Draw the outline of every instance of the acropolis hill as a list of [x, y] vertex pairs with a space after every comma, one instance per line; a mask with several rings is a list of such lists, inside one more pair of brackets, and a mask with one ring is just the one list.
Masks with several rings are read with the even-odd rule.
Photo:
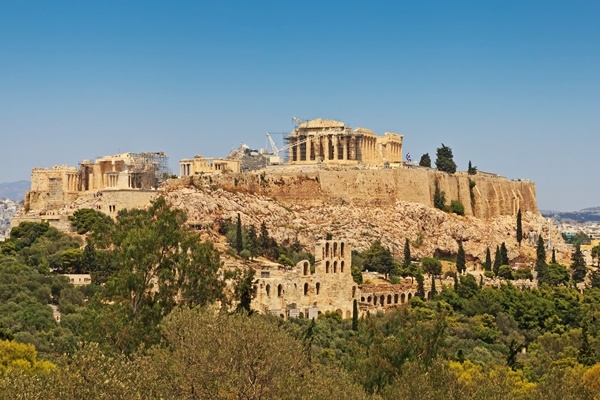
[[[115, 217], [119, 209], [145, 206], [159, 194], [165, 194], [173, 203], [187, 211], [192, 225], [207, 227], [218, 218], [235, 217], [239, 211], [246, 223], [271, 222], [268, 228], [278, 240], [297, 236], [308, 249], [327, 231], [347, 240], [353, 248], [363, 249], [376, 238], [399, 251], [406, 239], [424, 238], [422, 248], [415, 248], [415, 255], [454, 254], [458, 240], [462, 240], [470, 260], [481, 260], [486, 248], [505, 242], [515, 258], [526, 249], [518, 249], [513, 232], [516, 213], [520, 209], [525, 217], [524, 233], [542, 234], [553, 243], [559, 255], [567, 253], [557, 231], [540, 216], [537, 208], [534, 182], [512, 181], [498, 175], [479, 172], [473, 175], [462, 172], [452, 174], [401, 162], [403, 135], [387, 132], [382, 137], [365, 128], [351, 129], [341, 122], [319, 119], [300, 123], [288, 138], [288, 162], [252, 172], [241, 172], [240, 160], [235, 158], [206, 158], [198, 156], [180, 161], [180, 178], [166, 180], [166, 156], [162, 153], [126, 153], [82, 162], [80, 167], [58, 166], [49, 169], [37, 168], [32, 171], [32, 188], [27, 192], [24, 209], [12, 221], [13, 226], [24, 220], [44, 220], [64, 229], [69, 229], [68, 216], [81, 207], [95, 208]], [[446, 195], [446, 201], [457, 200], [464, 204], [465, 217], [446, 213], [432, 207], [436, 183]], [[234, 206], [226, 208], [227, 201], [235, 202]]]

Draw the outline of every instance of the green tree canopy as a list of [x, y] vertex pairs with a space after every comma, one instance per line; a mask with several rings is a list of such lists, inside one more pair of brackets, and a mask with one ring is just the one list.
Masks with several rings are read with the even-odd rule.
[[436, 154], [436, 168], [440, 171], [451, 173], [455, 173], [457, 168], [456, 164], [453, 159], [453, 154], [451, 148], [446, 146], [442, 143], [441, 147], [437, 149]]

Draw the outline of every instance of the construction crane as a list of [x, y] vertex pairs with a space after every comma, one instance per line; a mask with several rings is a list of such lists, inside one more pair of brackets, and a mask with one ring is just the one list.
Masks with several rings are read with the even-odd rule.
[[317, 138], [328, 133], [329, 132], [321, 132], [314, 135], [315, 136], [308, 137], [302, 140], [296, 141], [295, 143], [286, 145], [280, 148], [277, 147], [269, 132], [266, 133], [266, 134], [269, 141], [272, 149], [271, 154], [273, 154], [269, 157], [269, 161], [271, 165], [280, 165], [284, 163], [281, 157], [279, 157], [279, 153], [290, 149], [294, 147], [307, 142], [312, 139]]

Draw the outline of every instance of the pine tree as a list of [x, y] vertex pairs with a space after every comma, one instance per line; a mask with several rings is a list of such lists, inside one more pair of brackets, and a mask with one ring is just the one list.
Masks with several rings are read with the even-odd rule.
[[424, 285], [424, 277], [423, 275], [419, 273], [416, 277], [417, 283], [417, 289], [416, 296], [422, 299], [422, 300], [426, 300]]
[[404, 268], [408, 268], [411, 264], [411, 255], [409, 239], [407, 237], [405, 241], [404, 252], [404, 257], [403, 266]]
[[462, 243], [460, 240], [458, 243], [458, 248], [457, 259], [456, 264], [457, 272], [461, 274], [465, 272], [466, 270], [466, 259], [465, 252], [463, 248]]
[[516, 234], [517, 240], [520, 247], [521, 242], [523, 238], [522, 225], [522, 216], [521, 211], [519, 208], [517, 215], [517, 219]]
[[536, 251], [536, 270], [545, 269], [543, 268], [547, 266], [546, 261], [546, 254], [544, 241], [542, 235], [540, 235], [538, 239], [538, 241]]
[[486, 257], [484, 266], [484, 270], [487, 271], [491, 271], [492, 269], [492, 263], [490, 251], [489, 247], [487, 247], [486, 252]]
[[432, 275], [431, 288], [430, 294], [430, 298], [433, 300], [436, 294], [436, 290], [435, 275]]
[[572, 262], [571, 266], [572, 272], [572, 279], [576, 282], [582, 282], [587, 274], [587, 270], [585, 261], [581, 250], [580, 245], [576, 245], [575, 250], [572, 256]]
[[240, 254], [243, 249], [242, 227], [241, 218], [239, 212], [237, 215], [236, 232], [236, 237], [235, 248], [237, 253]]
[[436, 168], [440, 171], [451, 173], [456, 173], [456, 164], [453, 160], [453, 154], [451, 148], [447, 147], [442, 142], [442, 147], [438, 148], [436, 154]]
[[358, 331], [358, 313], [359, 315], [358, 308], [358, 303], [357, 299], [354, 299], [353, 304], [352, 326], [352, 328], [353, 331]]
[[501, 259], [500, 250], [499, 246], [496, 246], [496, 248], [493, 265], [493, 271], [496, 276], [498, 275], [499, 269], [501, 265]]
[[509, 260], [506, 246], [504, 242], [502, 242], [500, 250], [501, 260], [501, 265], [509, 265]]

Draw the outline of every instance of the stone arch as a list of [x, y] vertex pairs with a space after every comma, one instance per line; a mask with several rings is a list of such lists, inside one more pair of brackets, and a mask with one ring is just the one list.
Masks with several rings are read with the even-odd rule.
[[326, 271], [324, 272], [329, 273], [330, 263], [330, 261], [326, 261]]
[[352, 289], [352, 297], [353, 299], [356, 295], [356, 286], [353, 286]]
[[317, 282], [315, 287], [316, 291], [316, 295], [318, 295], [320, 291], [320, 288], [321, 286], [319, 282]]
[[326, 242], [325, 247], [325, 257], [329, 257], [329, 242]]
[[308, 295], [309, 288], [309, 284], [307, 283], [305, 283], [304, 286], [304, 294], [305, 296]]
[[390, 293], [387, 297], [387, 302], [388, 306], [390, 304], [392, 304], [392, 296]]
[[303, 267], [303, 273], [304, 275], [308, 275], [310, 270], [309, 263], [306, 261], [305, 260]]
[[344, 252], [344, 242], [341, 242], [340, 245], [340, 255], [343, 259], [345, 255]]
[[277, 295], [278, 297], [282, 297], [283, 293], [283, 287], [280, 283], [277, 288]]
[[340, 264], [340, 272], [343, 273], [344, 271], [344, 263], [345, 265], [344, 261], [341, 261]]
[[394, 295], [394, 304], [398, 304], [399, 297], [397, 293]]
[[266, 293], [267, 297], [270, 297], [270, 286], [268, 283], [265, 288], [266, 289]]
[[380, 302], [382, 306], [385, 304], [385, 295], [382, 294], [380, 297]]
[[403, 305], [406, 301], [406, 297], [405, 293], [401, 293], [400, 298], [401, 305], [402, 303]]
[[336, 273], [337, 273], [337, 261], [334, 261], [333, 264], [333, 272]]
[[333, 245], [333, 257], [337, 257], [337, 242], [334, 242]]

